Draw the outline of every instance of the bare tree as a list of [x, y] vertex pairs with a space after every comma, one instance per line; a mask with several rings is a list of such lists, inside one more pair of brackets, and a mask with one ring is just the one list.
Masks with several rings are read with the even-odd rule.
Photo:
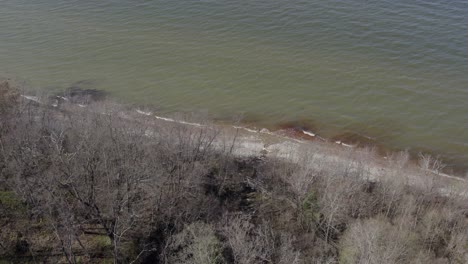
[[388, 263], [404, 263], [408, 261], [407, 257], [410, 253], [411, 247], [410, 234], [407, 230], [398, 228], [393, 226], [384, 220], [378, 219], [371, 219], [364, 221], [359, 221], [353, 224], [346, 233], [341, 243], [340, 260], [343, 263], [350, 263], [375, 264], [379, 263], [383, 264]]

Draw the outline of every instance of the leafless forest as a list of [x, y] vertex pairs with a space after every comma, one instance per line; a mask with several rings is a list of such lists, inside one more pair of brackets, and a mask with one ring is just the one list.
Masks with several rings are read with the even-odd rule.
[[[164, 127], [151, 127], [143, 122], [133, 122], [111, 114], [102, 114], [91, 111], [67, 111], [26, 102], [16, 90], [3, 83], [0, 91], [0, 263], [237, 263], [241, 264], [260, 263], [294, 264], [299, 263], [421, 263], [468, 263], [468, 205], [466, 196], [444, 195], [436, 191], [432, 183], [420, 187], [408, 186], [404, 176], [408, 160], [408, 154], [400, 153], [391, 156], [393, 167], [392, 174], [374, 182], [363, 176], [366, 172], [365, 162], [357, 169], [350, 169], [349, 163], [329, 163], [309, 165], [315, 160], [305, 154], [302, 164], [293, 164], [281, 159], [258, 157], [240, 157], [233, 154], [234, 142], [227, 141], [224, 148], [214, 147], [214, 142], [219, 133], [216, 129], [191, 127], [175, 123]], [[426, 159], [423, 166], [437, 166], [436, 162]]]

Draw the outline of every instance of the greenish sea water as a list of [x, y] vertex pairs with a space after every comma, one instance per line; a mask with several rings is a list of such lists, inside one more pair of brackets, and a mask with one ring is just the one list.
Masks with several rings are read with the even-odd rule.
[[332, 138], [349, 132], [368, 137], [385, 146], [416, 152], [422, 150], [442, 155], [451, 168], [468, 168], [468, 2], [463, 0], [370, 1], [348, 0], [315, 1], [283, 0], [215, 0], [182, 1], [110, 0], [100, 1], [82, 0], [0, 0], [0, 75], [25, 80], [29, 86], [60, 90], [85, 79], [91, 88], [101, 89], [126, 102], [155, 106], [165, 113], [181, 111], [206, 111], [216, 118], [228, 120], [240, 114], [262, 126], [272, 127], [286, 123], [306, 124], [323, 137]]

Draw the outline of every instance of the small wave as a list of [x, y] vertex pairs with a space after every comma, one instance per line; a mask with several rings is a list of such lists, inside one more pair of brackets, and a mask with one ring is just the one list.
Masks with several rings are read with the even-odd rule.
[[149, 112], [141, 111], [142, 110], [136, 109], [136, 112], [143, 115], [149, 116], [153, 113]]
[[302, 130], [303, 134], [313, 137], [317, 136], [316, 135], [316, 134], [313, 133], [305, 130]]
[[247, 131], [253, 133], [258, 133], [258, 131], [256, 130], [250, 129], [245, 127], [237, 126], [233, 126], [233, 128], [246, 130]]
[[343, 142], [339, 141], [335, 141], [336, 144], [351, 148], [356, 147], [353, 145], [347, 144]]
[[197, 123], [188, 122], [179, 120], [174, 120], [176, 119], [168, 118], [154, 115], [156, 116], [153, 116], [157, 119], [175, 123], [187, 125], [199, 127], [204, 127], [204, 125]]

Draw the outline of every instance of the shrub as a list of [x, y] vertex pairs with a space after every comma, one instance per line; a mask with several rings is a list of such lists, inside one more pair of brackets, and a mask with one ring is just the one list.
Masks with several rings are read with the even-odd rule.
[[215, 264], [222, 263], [222, 253], [221, 251], [222, 247], [220, 242], [217, 238], [213, 229], [210, 225], [200, 222], [196, 222], [185, 226], [185, 227], [181, 232], [174, 235], [170, 238], [171, 241], [169, 245], [168, 252], [170, 254], [168, 257], [169, 263], [182, 263], [205, 264]]
[[19, 94], [18, 90], [16, 88], [12, 87], [10, 83], [7, 81], [0, 81], [0, 115], [3, 115], [7, 113], [14, 107], [18, 104]]
[[14, 192], [10, 191], [0, 191], [0, 212], [4, 212], [0, 215], [4, 216], [14, 214], [24, 214], [27, 210], [27, 208], [25, 204], [18, 198]]
[[412, 253], [413, 241], [413, 234], [404, 228], [393, 225], [383, 218], [375, 218], [366, 220], [360, 220], [352, 224], [345, 233], [340, 243], [340, 263], [344, 264], [359, 263], [377, 264], [404, 263], [408, 262], [409, 258]]
[[294, 249], [291, 236], [287, 234], [279, 234], [272, 229], [268, 223], [263, 223], [256, 226], [250, 221], [249, 217], [245, 216], [235, 216], [226, 218], [225, 219], [226, 222], [223, 228], [223, 233], [226, 237], [226, 245], [232, 252], [234, 262], [239, 264], [262, 263], [295, 264], [301, 263], [300, 252]]

